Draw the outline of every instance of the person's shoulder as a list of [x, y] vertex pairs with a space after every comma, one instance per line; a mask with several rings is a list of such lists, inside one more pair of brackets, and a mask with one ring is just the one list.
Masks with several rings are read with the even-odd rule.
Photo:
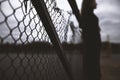
[[96, 20], [98, 20], [98, 17], [93, 13], [91, 17], [92, 18]]

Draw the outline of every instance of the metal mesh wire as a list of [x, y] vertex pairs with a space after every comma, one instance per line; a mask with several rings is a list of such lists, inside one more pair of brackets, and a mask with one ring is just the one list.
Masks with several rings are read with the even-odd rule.
[[[0, 23], [0, 43], [12, 43], [16, 44], [20, 43], [24, 44], [37, 41], [45, 41], [50, 42], [49, 38], [46, 32], [40, 19], [37, 15], [37, 13], [33, 6], [32, 5], [30, 1], [28, 1], [27, 9], [27, 13], [25, 13], [25, 8], [23, 0], [3, 0], [1, 1], [0, 2], [0, 18], [1, 16]], [[49, 12], [54, 25], [57, 32], [61, 41], [64, 41], [64, 32], [67, 25], [67, 21], [68, 21], [69, 14], [67, 14], [67, 13], [57, 9], [56, 6], [56, 2], [53, 0], [45, 0], [45, 2]]]
[[[0, 46], [6, 44], [8, 45], [6, 46], [5, 46], [4, 50], [7, 50], [4, 52], [0, 52], [0, 80], [68, 80], [68, 77], [64, 70], [64, 69], [59, 59], [54, 50], [46, 50], [49, 48], [43, 48], [44, 50], [39, 49], [40, 46], [36, 48], [38, 48], [39, 52], [30, 52], [32, 51], [31, 48], [27, 48], [31, 50], [29, 52], [25, 52], [23, 47], [21, 52], [14, 52], [14, 49], [16, 49], [16, 46], [12, 48], [13, 52], [8, 50], [11, 45], [21, 44], [25, 45], [29, 43], [36, 42], [49, 42], [50, 44], [50, 40], [39, 17], [38, 17], [37, 13], [35, 9], [32, 5], [30, 0], [28, 0], [28, 3], [27, 8], [25, 11], [25, 8], [24, 1], [22, 0], [0, 0]], [[55, 27], [57, 33], [61, 42], [66, 40], [65, 38], [66, 34], [66, 30], [68, 25], [68, 20], [70, 15], [66, 12], [63, 11], [58, 8], [57, 8], [55, 0], [44, 0], [44, 1], [46, 4], [47, 8], [52, 20]], [[46, 43], [45, 45], [41, 47], [43, 47], [47, 45]], [[0, 49], [3, 49], [3, 48], [0, 47]], [[18, 45], [17, 48], [19, 48]]]
[[25, 13], [25, 7], [23, 1], [24, 0], [4, 0], [0, 2], [0, 14], [1, 18], [0, 23], [0, 37], [1, 43], [5, 43], [7, 42], [17, 44], [17, 43], [21, 43], [23, 44], [28, 43], [32, 41], [40, 41], [44, 40], [48, 41], [49, 38], [48, 37], [40, 20], [37, 15], [37, 14], [35, 10], [30, 3], [30, 1], [28, 1], [29, 7], [28, 6], [29, 10], [28, 13]]

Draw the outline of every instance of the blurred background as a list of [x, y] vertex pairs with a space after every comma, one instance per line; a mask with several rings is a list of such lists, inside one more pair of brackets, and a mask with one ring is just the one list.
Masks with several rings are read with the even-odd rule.
[[[120, 0], [96, 0], [97, 2], [97, 7], [94, 12], [97, 16], [99, 19], [99, 25], [101, 29], [102, 48], [101, 51], [101, 66], [102, 76], [102, 80], [120, 80], [119, 73], [120, 75], [120, 9], [119, 11], [120, 7]], [[64, 10], [71, 10], [71, 9], [67, 1], [57, 0], [58, 4], [58, 7]], [[77, 21], [76, 20], [74, 16], [74, 14], [71, 18], [71, 21], [73, 21], [75, 26], [78, 27]], [[79, 10], [81, 10], [81, 6], [82, 0], [76, 0]], [[79, 41], [80, 37], [79, 39], [78, 37], [78, 43]]]
[[[23, 75], [27, 76], [27, 67], [31, 73], [34, 73], [34, 68], [37, 73], [42, 74], [43, 79], [47, 80], [50, 78], [51, 80], [60, 78], [64, 75], [59, 74], [60, 72], [64, 74], [65, 74], [58, 57], [55, 56], [57, 55], [46, 55], [45, 53], [50, 53], [56, 54], [51, 47], [51, 42], [40, 19], [37, 15], [37, 13], [30, 1], [28, 1], [27, 9], [25, 9], [24, 0], [0, 0], [0, 46], [4, 44], [7, 44], [8, 49], [12, 49], [12, 53], [11, 51], [10, 54], [2, 52], [2, 49], [5, 47], [0, 47], [1, 51], [0, 62], [0, 75], [1, 73], [0, 79], [5, 79], [6, 76], [10, 77], [15, 76], [21, 80], [23, 80], [19, 78]], [[101, 30], [102, 47], [101, 50], [101, 62], [102, 80], [120, 80], [119, 73], [120, 75], [120, 21], [120, 0], [96, 0], [97, 2], [97, 7], [94, 12], [99, 19], [99, 23]], [[70, 55], [67, 55], [72, 67], [74, 75], [77, 78], [82, 78], [78, 75], [81, 75], [82, 69], [82, 46], [81, 29], [79, 29], [79, 25], [67, 1], [68, 0], [44, 0], [45, 3], [47, 7], [47, 9], [50, 15], [61, 43], [64, 43], [62, 48], [65, 48], [65, 52]], [[30, 52], [33, 47], [35, 50], [35, 52], [41, 50], [40, 54], [34, 53], [36, 54], [29, 53], [28, 51], [29, 54], [22, 52], [22, 54], [18, 52], [14, 54], [14, 49], [22, 48], [14, 46], [14, 44], [27, 44], [27, 46], [29, 46], [33, 45], [33, 46], [30, 50]], [[82, 0], [76, 0], [79, 9], [81, 13], [81, 8]], [[23, 47], [22, 50], [27, 50], [28, 48]], [[62, 80], [67, 80], [67, 78], [63, 78], [65, 79], [59, 79]], [[37, 72], [39, 65], [40, 65], [39, 71]], [[29, 74], [28, 72], [28, 75], [33, 75], [35, 78], [34, 74]], [[13, 45], [10, 47], [9, 43]], [[40, 44], [43, 47], [39, 47]], [[9, 74], [7, 76], [6, 73], [8, 73]], [[44, 77], [47, 75], [47, 78]], [[6, 47], [4, 50], [6, 51]], [[52, 73], [53, 71], [53, 74], [49, 74]], [[46, 49], [47, 47], [48, 51]], [[44, 53], [45, 55], [42, 54]], [[79, 63], [77, 62], [80, 61]], [[9, 64], [4, 64], [7, 63]], [[39, 63], [41, 64], [36, 64]], [[55, 77], [58, 76], [57, 78]]]
[[[120, 4], [120, 0], [96, 0], [97, 2], [97, 7], [94, 12], [98, 17], [99, 19], [99, 24], [101, 29], [101, 33], [102, 41], [107, 41], [108, 39], [109, 36], [109, 41], [112, 43], [120, 43], [120, 38], [119, 34], [120, 36], [120, 30], [119, 32], [120, 28], [120, 9], [119, 11]], [[71, 10], [71, 9], [67, 1], [67, 0], [64, 1], [64, 2], [61, 0], [56, 0], [58, 4], [58, 6], [59, 8], [67, 11]], [[81, 10], [81, 6], [82, 0], [76, 0], [77, 4], [79, 9]], [[71, 19], [74, 23], [75, 26], [78, 26], [78, 24], [74, 16], [72, 16]]]

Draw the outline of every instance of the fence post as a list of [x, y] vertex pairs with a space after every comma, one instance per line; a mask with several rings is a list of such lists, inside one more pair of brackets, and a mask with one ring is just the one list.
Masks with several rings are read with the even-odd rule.
[[[80, 26], [81, 22], [82, 24], [81, 20], [81, 16], [78, 8], [75, 0], [68, 0], [69, 3], [76, 18], [79, 24], [79, 29], [80, 27], [82, 30], [83, 26]], [[83, 34], [81, 31], [80, 32]], [[83, 72], [84, 74], [84, 69]], [[82, 78], [83, 80], [83, 75]], [[84, 54], [84, 53], [83, 52], [83, 54]], [[83, 62], [83, 64], [84, 64], [84, 63]], [[83, 65], [83, 67], [84, 67], [84, 66]]]
[[55, 32], [54, 24], [53, 24], [49, 14], [47, 10], [46, 6], [44, 2], [44, 0], [31, 0], [31, 1], [37, 12], [44, 26], [46, 31], [47, 31], [48, 36], [49, 36], [52, 43], [56, 51], [59, 58], [60, 58], [61, 62], [62, 63], [64, 68], [66, 71], [70, 79], [71, 80], [73, 80], [73, 77], [71, 68], [66, 56], [64, 52], [63, 53], [63, 49], [59, 39], [56, 30]]
[[79, 24], [79, 28], [82, 28], [82, 26], [80, 26], [81, 20], [81, 18], [79, 10], [75, 1], [76, 0], [68, 0], [69, 3], [72, 9], [75, 16], [76, 17]]

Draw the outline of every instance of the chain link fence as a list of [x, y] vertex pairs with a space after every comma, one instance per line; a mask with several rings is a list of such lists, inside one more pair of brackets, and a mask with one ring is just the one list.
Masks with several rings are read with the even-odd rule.
[[[0, 0], [0, 80], [69, 80], [69, 79], [56, 53], [53, 49], [51, 45], [52, 45], [50, 40], [44, 27], [40, 19], [37, 14], [37, 13], [30, 0], [27, 1], [27, 5], [24, 1], [25, 0]], [[46, 4], [47, 8], [52, 20], [56, 31], [61, 42], [63, 42], [67, 41], [67, 35], [69, 23], [70, 14], [58, 8], [55, 0], [44, 0], [45, 4]]]
[[[1, 16], [0, 23], [0, 42], [1, 44], [6, 43], [12, 43], [16, 44], [20, 43], [24, 44], [32, 42], [41, 41], [45, 41], [50, 42], [49, 38], [40, 19], [38, 16], [36, 11], [29, 0], [27, 2], [27, 9], [24, 4], [24, 0], [1, 0], [0, 3], [0, 18]], [[68, 22], [67, 23], [69, 15], [70, 16], [67, 12], [63, 11], [58, 8], [57, 8], [55, 0], [45, 0], [46, 5], [48, 9], [50, 15], [54, 25], [57, 33], [58, 33], [60, 41], [64, 41], [65, 30]]]
[[1, 16], [0, 23], [0, 38], [1, 44], [4, 43], [13, 43], [15, 44], [20, 43], [24, 44], [29, 43], [35, 41], [44, 41], [42, 40], [48, 41], [49, 39], [46, 32], [45, 31], [43, 26], [42, 23], [38, 17], [36, 12], [32, 5], [31, 4], [29, 0], [28, 2], [28, 6], [29, 6], [27, 10], [29, 10], [26, 14], [25, 12], [25, 8], [23, 0], [4, 0], [0, 1], [0, 18]]

